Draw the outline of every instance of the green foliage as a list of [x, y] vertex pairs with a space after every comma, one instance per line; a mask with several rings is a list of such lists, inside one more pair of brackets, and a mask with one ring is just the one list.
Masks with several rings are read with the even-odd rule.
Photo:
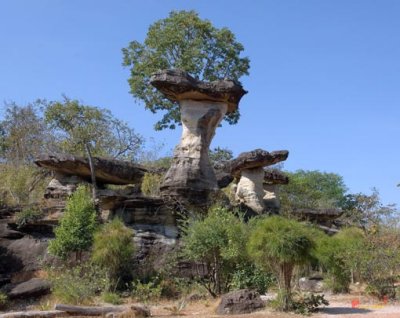
[[142, 193], [146, 196], [155, 197], [160, 195], [160, 187], [162, 180], [163, 179], [161, 175], [154, 173], [150, 173], [146, 172], [144, 176], [142, 181], [141, 188]]
[[294, 298], [293, 303], [294, 311], [299, 314], [306, 315], [310, 315], [313, 313], [317, 312], [319, 307], [323, 305], [328, 306], [329, 302], [325, 299], [324, 295], [316, 295], [312, 293], [298, 293]]
[[50, 253], [61, 258], [66, 259], [71, 252], [75, 252], [77, 257], [79, 256], [82, 251], [88, 250], [91, 246], [93, 241], [93, 237], [96, 227], [96, 213], [95, 208], [90, 196], [89, 190], [83, 186], [79, 186], [67, 201], [65, 212], [60, 221], [60, 225], [55, 230], [55, 240], [50, 241], [49, 248]]
[[50, 268], [48, 271], [49, 277], [52, 287], [52, 294], [61, 302], [69, 304], [90, 304], [95, 296], [108, 288], [109, 283], [106, 277], [106, 273], [100, 268], [91, 264], [86, 263], [84, 264], [72, 267], [64, 266], [60, 268]]
[[[198, 79], [211, 81], [226, 78], [237, 80], [244, 75], [248, 75], [249, 59], [240, 57], [243, 47], [235, 38], [234, 34], [227, 28], [216, 29], [209, 20], [202, 20], [195, 11], [172, 11], [167, 18], [156, 21], [150, 26], [143, 44], [136, 41], [131, 42], [128, 47], [123, 49], [123, 65], [130, 67], [131, 73], [129, 80], [132, 95], [145, 103], [146, 108], [154, 113], [160, 110], [166, 110], [167, 112], [160, 121], [156, 123], [155, 129], [159, 130], [167, 128], [175, 129], [176, 123], [180, 123], [180, 110], [178, 105], [169, 101], [153, 87], [149, 83], [151, 74], [161, 69], [171, 69], [175, 68], [185, 70]], [[224, 118], [231, 124], [236, 123], [240, 117], [237, 112]]]
[[116, 218], [110, 222], [105, 224], [95, 233], [94, 238], [93, 251], [91, 256], [93, 263], [98, 265], [106, 271], [111, 281], [112, 285], [116, 287], [120, 278], [124, 273], [129, 272], [129, 266], [132, 260], [134, 251], [133, 236], [133, 230], [127, 228], [121, 220]]
[[290, 215], [294, 209], [311, 208], [340, 208], [343, 202], [346, 189], [342, 177], [336, 174], [317, 171], [309, 171], [299, 170], [293, 173], [287, 172], [290, 181], [289, 184], [281, 188], [281, 208], [284, 213]]
[[274, 216], [261, 219], [254, 225], [248, 241], [247, 249], [249, 254], [259, 266], [274, 273], [278, 280], [279, 288], [283, 295], [281, 309], [286, 310], [292, 310], [291, 283], [294, 267], [305, 263], [311, 260], [314, 246], [314, 242], [309, 236], [310, 231], [305, 225], [293, 220], [289, 220], [279, 216]]
[[109, 303], [114, 305], [118, 305], [122, 304], [122, 300], [120, 296], [116, 293], [108, 291], [106, 291], [102, 293], [101, 297], [104, 302]]
[[247, 262], [243, 264], [240, 264], [233, 274], [232, 283], [232, 289], [252, 289], [256, 290], [261, 294], [265, 294], [271, 286], [275, 284], [275, 279], [271, 273], [267, 273], [263, 270], [258, 267], [254, 264]]
[[0, 292], [0, 310], [6, 308], [7, 304], [8, 304], [8, 298], [6, 294], [2, 292]]
[[45, 121], [58, 137], [61, 150], [70, 153], [85, 155], [85, 145], [90, 144], [93, 156], [102, 156], [132, 160], [143, 143], [142, 137], [134, 132], [126, 123], [115, 118], [109, 110], [80, 104], [77, 100], [72, 100], [64, 96], [64, 100], [60, 102], [51, 102], [47, 107], [45, 111]]
[[37, 207], [30, 207], [22, 210], [22, 211], [15, 214], [15, 221], [18, 226], [18, 228], [21, 228], [28, 224], [38, 220], [42, 218], [43, 216], [43, 212]]
[[210, 210], [208, 214], [204, 219], [192, 221], [187, 228], [182, 238], [183, 246], [183, 254], [187, 259], [204, 263], [207, 269], [207, 276], [200, 281], [212, 296], [219, 295], [228, 290], [235, 267], [245, 255], [244, 255], [247, 236], [245, 225], [242, 221], [225, 208], [215, 207]]
[[335, 293], [348, 291], [351, 280], [351, 273], [358, 269], [360, 261], [359, 259], [364, 251], [364, 234], [359, 228], [345, 228], [332, 237], [322, 234], [316, 237], [316, 245], [315, 254], [314, 254], [322, 266], [327, 270], [328, 278], [326, 279], [328, 287]]
[[230, 150], [226, 148], [223, 148], [217, 147], [209, 151], [209, 157], [211, 162], [214, 166], [220, 163], [222, 163], [230, 160], [233, 159], [233, 152]]
[[25, 164], [15, 165], [11, 163], [0, 164], [0, 178], [2, 181], [0, 187], [1, 199], [2, 203], [12, 206], [15, 205], [27, 205], [37, 202], [43, 198], [44, 192], [49, 180], [46, 174], [41, 170], [31, 165]]
[[138, 280], [137, 282], [132, 284], [132, 297], [133, 297], [140, 302], [147, 303], [152, 301], [156, 302], [160, 299], [162, 290], [162, 287], [155, 281], [151, 281], [147, 283], [143, 283]]

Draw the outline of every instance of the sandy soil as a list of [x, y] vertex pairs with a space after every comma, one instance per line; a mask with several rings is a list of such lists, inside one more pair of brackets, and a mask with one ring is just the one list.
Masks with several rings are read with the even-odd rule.
[[[330, 305], [324, 308], [318, 313], [313, 314], [312, 317], [317, 318], [357, 318], [361, 317], [376, 318], [400, 318], [400, 304], [396, 303], [389, 303], [385, 304], [369, 298], [350, 295], [334, 295], [325, 297], [330, 301]], [[219, 301], [204, 301], [187, 304], [187, 306], [178, 313], [173, 307], [177, 307], [178, 303], [161, 303], [155, 306], [151, 306], [151, 309], [153, 317], [174, 317], [191, 316], [199, 318], [218, 317], [222, 317], [214, 314], [214, 311], [217, 306]], [[270, 309], [244, 315], [233, 315], [228, 317], [237, 318], [262, 318], [295, 318], [304, 316], [291, 313], [283, 313], [275, 312]], [[361, 304], [356, 308], [352, 308], [352, 300], [358, 300]]]

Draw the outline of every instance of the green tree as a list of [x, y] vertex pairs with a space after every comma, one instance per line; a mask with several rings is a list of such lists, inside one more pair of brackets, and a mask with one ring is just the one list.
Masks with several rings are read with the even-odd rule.
[[204, 219], [190, 222], [182, 238], [183, 246], [183, 254], [188, 259], [197, 262], [201, 262], [206, 268], [207, 277], [201, 279], [200, 282], [214, 298], [215, 297], [227, 291], [231, 282], [233, 273], [237, 265], [245, 255], [246, 231], [245, 224], [238, 218], [225, 208], [215, 207], [210, 210], [208, 214]]
[[110, 281], [114, 285], [110, 287], [116, 287], [121, 277], [125, 275], [129, 270], [129, 266], [132, 260], [134, 251], [133, 236], [133, 230], [127, 228], [121, 220], [116, 218], [110, 222], [105, 224], [95, 233], [92, 254], [92, 261], [107, 271]]
[[337, 174], [317, 171], [309, 171], [299, 170], [295, 172], [288, 172], [289, 180], [289, 184], [281, 188], [281, 208], [284, 213], [290, 215], [294, 209], [311, 208], [340, 208], [342, 205], [345, 197], [346, 187], [341, 176]]
[[143, 142], [142, 138], [138, 135], [125, 123], [113, 117], [110, 111], [108, 110], [90, 106], [82, 105], [76, 100], [71, 100], [64, 96], [64, 102], [53, 102], [48, 105], [45, 112], [45, 119], [48, 124], [61, 138], [61, 146], [64, 151], [77, 154], [86, 154], [90, 165], [92, 184], [92, 193], [93, 199], [96, 203], [96, 184], [95, 171], [93, 160], [93, 156], [106, 156], [116, 158], [120, 157], [132, 160], [138, 150]]
[[260, 219], [253, 227], [248, 241], [247, 248], [249, 254], [259, 266], [263, 267], [267, 271], [272, 271], [276, 276], [280, 291], [280, 297], [282, 297], [282, 309], [286, 311], [291, 310], [293, 305], [291, 280], [295, 266], [303, 264], [311, 260], [314, 246], [314, 242], [310, 237], [308, 228], [304, 225], [294, 220], [290, 220], [279, 216], [274, 216], [266, 218]]
[[233, 159], [233, 152], [230, 150], [226, 148], [217, 147], [209, 151], [209, 154], [210, 160], [214, 166], [219, 164], [230, 160]]
[[81, 260], [81, 253], [89, 249], [92, 245], [94, 233], [96, 229], [96, 211], [87, 188], [80, 185], [67, 201], [66, 208], [59, 225], [55, 230], [55, 239], [50, 242], [49, 247], [49, 252], [54, 255], [66, 260], [70, 253], [74, 252], [77, 260]]
[[[225, 28], [218, 29], [213, 26], [210, 21], [200, 19], [196, 11], [172, 11], [167, 18], [156, 21], [150, 26], [143, 44], [133, 40], [127, 48], [123, 48], [123, 65], [130, 67], [131, 75], [128, 81], [131, 88], [131, 94], [136, 98], [144, 102], [147, 109], [155, 113], [161, 110], [167, 111], [163, 117], [155, 126], [156, 131], [167, 128], [175, 129], [176, 123], [180, 124], [180, 111], [177, 103], [173, 103], [166, 98], [149, 84], [151, 74], [161, 69], [175, 68], [185, 70], [195, 77], [204, 80], [211, 81], [226, 78], [237, 80], [244, 75], [248, 75], [249, 61], [248, 57], [239, 57], [244, 48], [242, 44], [236, 41], [235, 36], [229, 29]], [[231, 124], [237, 123], [240, 114], [236, 112], [224, 118]]]

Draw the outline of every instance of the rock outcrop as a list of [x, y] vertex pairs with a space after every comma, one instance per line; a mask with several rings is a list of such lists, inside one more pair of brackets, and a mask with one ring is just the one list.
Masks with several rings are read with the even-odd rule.
[[[130, 162], [118, 160], [97, 157], [93, 157], [96, 179], [97, 182], [107, 184], [121, 185], [141, 183], [143, 177], [147, 170], [142, 166]], [[35, 159], [35, 164], [41, 167], [49, 169], [63, 175], [74, 176], [90, 181], [91, 175], [89, 164], [87, 158], [65, 154], [44, 154]]]
[[270, 202], [271, 200], [270, 193], [266, 193], [263, 185], [266, 177], [264, 167], [286, 160], [288, 156], [288, 151], [284, 150], [280, 151], [269, 152], [261, 149], [257, 149], [253, 151], [242, 153], [235, 159], [229, 163], [231, 174], [239, 181], [237, 185], [235, 197], [237, 202], [243, 204], [256, 213], [261, 214], [266, 212], [266, 208], [265, 201]]
[[264, 176], [263, 187], [264, 193], [263, 202], [267, 212], [271, 214], [278, 214], [280, 209], [279, 191], [280, 185], [288, 184], [289, 178], [280, 171], [278, 170], [264, 170]]
[[259, 294], [256, 291], [245, 289], [241, 290], [237, 290], [224, 295], [222, 295], [220, 303], [216, 309], [216, 313], [220, 315], [225, 315], [244, 314], [253, 312], [261, 309], [265, 307], [264, 303], [261, 299]]
[[185, 72], [178, 70], [165, 70], [154, 74], [149, 82], [169, 99], [174, 102], [178, 102], [180, 106], [182, 129], [182, 136], [179, 144], [175, 149], [172, 165], [168, 171], [161, 187], [161, 193], [165, 196], [173, 196], [193, 204], [205, 204], [210, 193], [218, 189], [217, 180], [209, 159], [209, 147], [218, 125], [226, 114], [235, 111], [241, 98], [246, 92], [239, 84], [233, 81], [225, 80], [210, 82], [202, 82], [195, 79]]

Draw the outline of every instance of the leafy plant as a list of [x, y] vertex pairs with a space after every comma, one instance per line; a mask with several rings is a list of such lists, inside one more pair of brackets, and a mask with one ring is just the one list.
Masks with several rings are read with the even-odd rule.
[[248, 262], [240, 265], [233, 274], [231, 286], [234, 289], [252, 289], [256, 290], [261, 294], [265, 294], [268, 290], [275, 282], [273, 275], [264, 271], [254, 264]]
[[161, 287], [156, 281], [151, 281], [147, 283], [143, 283], [138, 280], [137, 279], [136, 283], [132, 283], [132, 296], [136, 299], [141, 302], [147, 303], [151, 301], [157, 301], [160, 299], [161, 295], [162, 288]]
[[28, 224], [38, 220], [42, 218], [43, 216], [43, 212], [37, 207], [30, 207], [22, 210], [22, 211], [15, 214], [15, 221], [19, 229], [20, 228], [21, 228]]
[[316, 295], [312, 293], [298, 293], [294, 298], [293, 304], [294, 310], [296, 313], [304, 315], [310, 315], [313, 313], [318, 311], [319, 307], [323, 305], [328, 306], [329, 302], [325, 299], [324, 295]]
[[108, 288], [109, 284], [105, 271], [102, 269], [89, 263], [85, 263], [74, 267], [63, 266], [59, 268], [51, 268], [48, 270], [49, 276], [52, 286], [52, 291], [53, 295], [63, 302], [71, 304], [90, 304], [95, 296]]
[[[143, 101], [146, 108], [154, 113], [160, 110], [166, 110], [167, 112], [160, 121], [156, 123], [155, 128], [157, 130], [168, 128], [174, 129], [177, 123], [180, 123], [180, 110], [178, 104], [171, 102], [149, 84], [150, 76], [155, 72], [161, 69], [170, 69], [175, 68], [185, 70], [198, 79], [211, 81], [226, 78], [237, 80], [242, 76], [248, 74], [249, 62], [248, 57], [240, 57], [243, 48], [242, 44], [236, 41], [235, 36], [228, 28], [217, 29], [207, 20], [202, 20], [195, 11], [172, 11], [167, 18], [156, 21], [150, 26], [143, 44], [133, 40], [127, 48], [123, 48], [124, 66], [130, 67], [131, 75], [128, 81], [131, 88], [131, 94], [136, 98]], [[237, 122], [240, 114], [236, 112], [225, 118], [229, 123], [233, 124]]]
[[123, 222], [118, 218], [114, 218], [111, 222], [104, 224], [95, 234], [92, 254], [91, 258], [93, 262], [105, 270], [110, 278], [111, 284], [115, 287], [117, 286], [121, 276], [127, 272], [129, 272], [129, 268], [133, 255], [134, 251], [133, 236], [134, 232], [125, 226]]
[[0, 309], [4, 309], [7, 306], [8, 302], [8, 298], [6, 294], [2, 292], [0, 292]]
[[188, 259], [196, 262], [200, 262], [205, 267], [206, 277], [199, 277], [199, 281], [208, 291], [214, 297], [221, 294], [229, 289], [233, 273], [237, 265], [244, 256], [245, 250], [245, 245], [247, 238], [246, 227], [243, 221], [242, 221], [225, 208], [215, 207], [210, 210], [205, 219], [190, 221], [182, 238], [183, 246], [183, 255]]
[[255, 223], [249, 238], [247, 250], [249, 254], [259, 266], [263, 268], [267, 271], [272, 271], [276, 276], [282, 297], [281, 309], [287, 311], [292, 309], [292, 289], [291, 282], [294, 269], [296, 265], [300, 265], [309, 261], [312, 257], [311, 253], [314, 246], [314, 242], [309, 236], [308, 228], [304, 225], [293, 220], [289, 220], [279, 216], [271, 216], [273, 217], [264, 218]]
[[121, 296], [114, 292], [106, 291], [102, 293], [101, 297], [104, 302], [109, 303], [114, 305], [118, 305], [122, 304], [122, 301]]
[[146, 172], [144, 176], [142, 181], [141, 188], [142, 193], [146, 196], [154, 197], [160, 195], [160, 187], [162, 180], [162, 176], [158, 174], [154, 173], [148, 173]]
[[89, 249], [91, 247], [93, 240], [93, 236], [97, 226], [96, 217], [96, 213], [94, 205], [91, 199], [89, 191], [87, 187], [80, 185], [67, 201], [65, 212], [60, 221], [60, 225], [55, 230], [55, 239], [49, 242], [49, 252], [54, 255], [60, 257], [65, 260], [71, 252], [75, 252], [76, 256], [76, 259], [80, 260], [82, 252]]

